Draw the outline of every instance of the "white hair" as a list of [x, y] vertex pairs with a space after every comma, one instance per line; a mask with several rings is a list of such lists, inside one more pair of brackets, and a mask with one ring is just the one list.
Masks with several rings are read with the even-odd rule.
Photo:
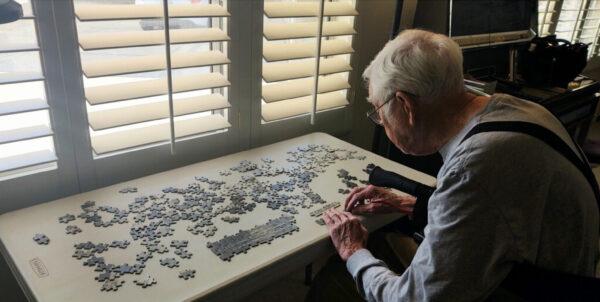
[[[377, 102], [377, 106], [394, 96], [397, 91], [407, 92], [416, 96], [422, 102], [432, 102], [438, 100], [445, 95], [453, 95], [464, 91], [464, 84], [462, 68], [463, 59], [460, 48], [453, 40], [446, 36], [422, 30], [403, 30], [396, 38], [388, 42], [385, 46], [376, 56], [363, 73], [363, 77], [372, 88], [370, 102]], [[389, 106], [384, 111], [387, 116]]]

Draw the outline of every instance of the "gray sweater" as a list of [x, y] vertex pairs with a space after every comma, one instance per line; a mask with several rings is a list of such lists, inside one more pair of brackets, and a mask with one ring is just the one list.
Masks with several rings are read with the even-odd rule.
[[572, 147], [572, 141], [559, 121], [539, 105], [506, 95], [494, 94], [486, 108], [472, 119], [461, 132], [440, 150], [445, 162], [437, 176], [437, 188], [429, 202], [428, 225], [425, 229], [425, 239], [419, 247], [411, 264], [401, 276], [396, 275], [366, 249], [359, 250], [348, 259], [347, 268], [354, 278], [360, 293], [369, 301], [476, 301], [485, 299], [496, 289], [517, 262], [528, 262], [544, 268], [593, 277], [598, 252], [599, 216], [593, 192], [583, 175], [568, 160], [541, 141], [523, 134], [500, 132], [478, 134], [459, 144], [466, 133], [475, 125], [482, 122], [511, 120], [534, 122], [553, 131]]

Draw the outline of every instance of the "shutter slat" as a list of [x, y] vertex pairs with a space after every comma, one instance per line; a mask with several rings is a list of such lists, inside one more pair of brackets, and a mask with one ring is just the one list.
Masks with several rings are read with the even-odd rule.
[[[159, 79], [145, 80], [136, 82], [106, 85], [91, 87], [85, 89], [85, 94], [86, 98], [91, 105], [95, 105], [105, 103], [130, 99], [162, 95], [168, 93], [167, 81], [165, 77]], [[208, 74], [193, 75], [173, 77], [173, 93], [224, 87], [230, 85], [229, 81], [220, 73], [210, 73]]]
[[6, 102], [0, 102], [0, 116], [12, 114], [21, 113], [40, 110], [47, 109], [49, 108], [45, 100], [41, 99], [30, 99], [26, 100], [18, 100]]
[[[269, 2], [265, 1], [264, 6], [264, 12], [267, 17], [272, 18], [281, 18], [304, 17], [316, 17], [318, 14], [318, 3], [288, 2]], [[355, 16], [359, 14], [349, 2], [325, 2], [323, 16]]]
[[[288, 62], [264, 63], [262, 72], [263, 78], [266, 82], [273, 82], [308, 77], [312, 77], [314, 74], [315, 59], [310, 59], [308, 60]], [[339, 58], [322, 58], [321, 60], [319, 74], [322, 75], [343, 72], [353, 70], [345, 59]]]
[[24, 52], [35, 51], [39, 50], [39, 46], [35, 43], [4, 43], [4, 45], [0, 45], [0, 53], [5, 53]]
[[[267, 104], [263, 104], [262, 109], [262, 117], [264, 121], [269, 122], [282, 119], [310, 113], [312, 109], [312, 96], [308, 96]], [[337, 91], [328, 93], [319, 94], [317, 98], [317, 111], [319, 111], [346, 106], [348, 102], [344, 94]]]
[[52, 131], [48, 125], [35, 125], [31, 126], [0, 131], [0, 144], [4, 144], [9, 143], [26, 140], [48, 136], [52, 135]]
[[[157, 45], [165, 44], [164, 30], [153, 30], [151, 31], [138, 31], [92, 34], [84, 34], [79, 36], [79, 45], [84, 50], [92, 50], [112, 48], [131, 47]], [[215, 41], [225, 41], [229, 40], [227, 34], [220, 29], [216, 28], [195, 28], [191, 29], [175, 29], [171, 31], [171, 44], [208, 42]]]
[[[80, 21], [96, 21], [138, 19], [159, 18], [163, 18], [163, 8], [161, 4], [127, 5], [92, 4], [75, 5], [75, 14]], [[224, 7], [216, 4], [169, 4], [169, 17], [226, 17], [230, 15]]]
[[[293, 80], [285, 82], [262, 86], [262, 94], [263, 100], [267, 103], [278, 102], [278, 101], [312, 95], [314, 78], [307, 78], [305, 79]], [[348, 82], [344, 77], [337, 75], [333, 75], [331, 76], [320, 76], [319, 83], [318, 92], [323, 93], [350, 88]]]
[[9, 157], [0, 158], [0, 172], [5, 172], [22, 168], [43, 164], [53, 162], [57, 160], [53, 150], [40, 150], [36, 151], [17, 155]]
[[[109, 128], [138, 123], [160, 119], [169, 117], [169, 112], [168, 101], [164, 99], [133, 105], [92, 111], [88, 113], [89, 123], [93, 130], [97, 131]], [[208, 95], [177, 99], [174, 100], [174, 112], [175, 116], [220, 109], [228, 108], [231, 106], [221, 94], [212, 94]]]
[[[166, 60], [165, 55], [154, 55], [135, 57], [123, 57], [115, 59], [110, 59], [98, 60], [91, 62], [82, 62], [82, 69], [86, 77], [90, 78], [103, 76], [118, 75], [141, 72], [164, 70], [166, 67]], [[179, 68], [198, 67], [225, 64], [230, 63], [229, 59], [222, 53], [218, 51], [209, 51], [203, 52], [175, 53], [171, 55], [171, 63], [172, 68]]]
[[[311, 42], [289, 43], [285, 44], [279, 43], [273, 43], [265, 42], [263, 45], [263, 54], [265, 61], [270, 62], [288, 60], [306, 58], [310, 58], [315, 56], [315, 42]], [[326, 56], [353, 53], [354, 52], [350, 43], [341, 39], [337, 39], [333, 40], [328, 40], [322, 41], [321, 48], [321, 55]]]
[[[294, 23], [265, 23], [263, 31], [264, 35], [267, 40], [274, 40], [291, 39], [315, 37], [317, 34], [317, 22], [298, 22]], [[332, 36], [351, 35], [356, 33], [352, 24], [342, 21], [327, 21], [323, 23], [323, 29], [322, 36]]]
[[0, 85], [7, 84], [12, 84], [28, 82], [44, 80], [44, 75], [39, 72], [12, 72], [10, 73], [0, 73]]
[[[102, 154], [121, 150], [139, 146], [168, 141], [170, 137], [169, 128], [169, 121], [167, 119], [156, 122], [153, 122], [149, 125], [145, 125], [138, 127], [123, 127], [123, 129], [112, 129], [107, 133], [98, 132], [91, 135], [92, 146], [96, 154]], [[225, 117], [218, 115], [212, 115], [200, 117], [195, 116], [175, 121], [175, 129], [176, 137], [179, 138], [227, 128], [231, 126]]]

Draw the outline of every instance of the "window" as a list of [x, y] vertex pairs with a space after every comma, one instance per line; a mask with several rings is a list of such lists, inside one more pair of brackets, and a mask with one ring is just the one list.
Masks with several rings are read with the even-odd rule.
[[[0, 26], [0, 122], [0, 193], [0, 213], [36, 203], [90, 190], [315, 131], [344, 135], [350, 129], [353, 114], [349, 105], [353, 97], [351, 87], [361, 76], [352, 72], [353, 48], [357, 12], [354, 0], [324, 1], [323, 17], [319, 19], [321, 0], [275, 1], [169, 0], [166, 13], [162, 0], [73, 0], [66, 1], [19, 0], [26, 7], [27, 18]], [[318, 74], [317, 117], [315, 125], [307, 118], [312, 111], [315, 80]], [[318, 27], [322, 19], [322, 33], [318, 50]]]
[[50, 109], [47, 102], [45, 74], [37, 36], [36, 19], [33, 15], [31, 4], [29, 0], [20, 0], [23, 10], [24, 18], [11, 23], [0, 24], [0, 81], [0, 145], [0, 180], [43, 170], [56, 169], [57, 165]]
[[[317, 43], [318, 36], [320, 1], [286, 1], [264, 0], [262, 84], [261, 118], [263, 122], [271, 122], [311, 113], [313, 105], [315, 78], [318, 74], [317, 112], [348, 105], [347, 94], [349, 88], [350, 54], [353, 53], [352, 42], [353, 36], [356, 32], [354, 28], [354, 18], [357, 14], [354, 1], [325, 1], [323, 12], [321, 45], [319, 51]], [[320, 51], [320, 57], [318, 71], [316, 65], [316, 56]]]
[[539, 1], [538, 11], [539, 31], [541, 35], [556, 34], [558, 38], [567, 40], [573, 42], [579, 42], [589, 44], [588, 57], [598, 56], [598, 43], [600, 23], [600, 1], [594, 0], [556, 0], [554, 1]]
[[538, 1], [538, 33], [543, 36], [545, 36], [553, 32], [556, 27], [554, 16], [557, 14], [557, 6], [559, 5], [558, 0], [552, 0], [548, 1]]
[[[228, 119], [227, 87], [231, 84], [228, 80], [227, 66], [230, 62], [227, 55], [227, 43], [229, 39], [225, 19], [229, 14], [222, 1], [198, 0], [170, 0], [168, 4], [170, 43], [166, 46], [163, 0], [141, 0], [131, 1], [75, 0], [75, 14], [77, 18], [77, 30], [91, 147], [96, 156], [104, 156], [168, 142], [171, 138], [170, 97], [172, 97], [174, 121], [174, 134], [177, 140], [224, 131], [231, 126]], [[172, 87], [168, 86], [167, 49], [170, 53], [170, 62], [172, 77]]]

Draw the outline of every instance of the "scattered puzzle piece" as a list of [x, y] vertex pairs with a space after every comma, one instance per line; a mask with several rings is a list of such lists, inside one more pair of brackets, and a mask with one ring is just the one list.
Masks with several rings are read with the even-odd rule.
[[179, 261], [178, 261], [174, 258], [162, 258], [164, 259], [160, 259], [160, 264], [164, 266], [166, 266], [170, 268], [179, 267]]
[[175, 248], [178, 249], [184, 248], [188, 246], [188, 241], [186, 240], [172, 240], [170, 246]]
[[190, 279], [195, 277], [195, 270], [188, 269], [181, 271], [179, 274], [179, 278], [182, 278], [186, 280]]
[[68, 225], [66, 228], [66, 233], [69, 234], [76, 234], [81, 232], [81, 230], [78, 226], [74, 225]]
[[119, 189], [119, 193], [124, 193], [122, 194], [129, 193], [136, 193], [138, 191], [137, 187], [126, 187], [124, 188], [120, 190]]
[[193, 254], [184, 249], [180, 248], [182, 249], [176, 249], [174, 253], [184, 259], [190, 259]]
[[60, 223], [65, 223], [65, 224], [76, 219], [74, 215], [70, 214], [66, 214], [63, 216], [59, 217], [59, 219], [58, 219]]
[[101, 289], [101, 291], [117, 291], [122, 285], [122, 284], [126, 281], [117, 279], [118, 280], [113, 280], [105, 281], [102, 286]]
[[150, 276], [146, 276], [144, 278], [138, 279], [136, 279], [133, 281], [136, 285], [146, 288], [158, 283], [157, 282], [156, 279]]
[[50, 240], [46, 235], [42, 234], [35, 234], [33, 238], [34, 241], [40, 245], [47, 245], [50, 241]]

